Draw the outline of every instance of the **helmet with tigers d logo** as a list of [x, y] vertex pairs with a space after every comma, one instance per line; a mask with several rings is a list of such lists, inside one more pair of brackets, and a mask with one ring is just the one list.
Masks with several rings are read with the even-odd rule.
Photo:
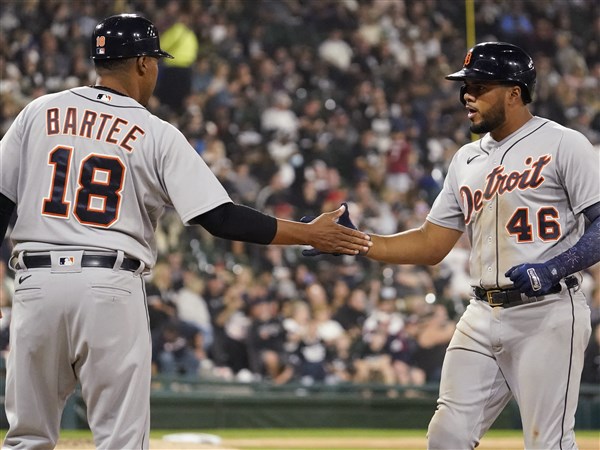
[[[465, 57], [462, 69], [445, 77], [449, 80], [463, 81], [467, 79], [471, 80], [494, 81], [499, 81], [517, 84], [521, 87], [523, 102], [527, 104], [532, 101], [536, 80], [536, 71], [531, 57], [521, 48], [512, 44], [501, 42], [485, 42], [476, 45], [469, 50]], [[461, 102], [464, 102], [463, 96], [461, 91]]]

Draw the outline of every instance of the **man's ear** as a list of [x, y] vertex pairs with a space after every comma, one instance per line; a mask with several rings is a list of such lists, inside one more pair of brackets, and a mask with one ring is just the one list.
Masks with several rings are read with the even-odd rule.
[[148, 63], [147, 56], [140, 56], [136, 58], [136, 68], [137, 72], [141, 75], [144, 75], [148, 69]]
[[522, 96], [521, 93], [522, 90], [520, 86], [516, 85], [511, 88], [511, 89], [509, 93], [511, 101], [521, 101]]

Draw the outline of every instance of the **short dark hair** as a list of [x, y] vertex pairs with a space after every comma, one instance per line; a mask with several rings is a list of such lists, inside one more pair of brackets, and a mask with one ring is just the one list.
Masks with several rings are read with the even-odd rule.
[[126, 66], [132, 58], [117, 58], [119, 59], [114, 59], [94, 60], [94, 63], [97, 70], [106, 71], [113, 71], [122, 69], [126, 67]]

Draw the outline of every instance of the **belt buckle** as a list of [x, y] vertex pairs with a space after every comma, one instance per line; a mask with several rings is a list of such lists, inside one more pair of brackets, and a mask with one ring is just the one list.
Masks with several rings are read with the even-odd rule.
[[501, 292], [503, 291], [499, 289], [494, 289], [496, 290], [490, 290], [486, 291], [486, 296], [488, 304], [493, 307], [502, 306], [503, 306], [504, 303], [494, 303], [492, 296], [496, 293]]

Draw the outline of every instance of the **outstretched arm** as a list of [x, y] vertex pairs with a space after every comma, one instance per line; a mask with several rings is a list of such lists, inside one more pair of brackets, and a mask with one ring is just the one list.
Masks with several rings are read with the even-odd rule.
[[322, 214], [310, 223], [296, 222], [273, 217], [248, 207], [231, 203], [226, 203], [191, 220], [190, 223], [201, 225], [214, 235], [222, 238], [260, 244], [285, 245], [310, 245], [324, 252], [355, 255], [361, 252], [366, 252], [371, 244], [368, 235], [362, 232], [348, 228], [336, 223], [337, 219], [342, 215], [345, 209], [343, 206], [335, 211]]
[[463, 233], [460, 231], [436, 225], [426, 220], [422, 227], [413, 229], [392, 235], [371, 235], [372, 246], [366, 254], [368, 258], [383, 262], [394, 264], [412, 264], [435, 265], [442, 261], [454, 246]]

